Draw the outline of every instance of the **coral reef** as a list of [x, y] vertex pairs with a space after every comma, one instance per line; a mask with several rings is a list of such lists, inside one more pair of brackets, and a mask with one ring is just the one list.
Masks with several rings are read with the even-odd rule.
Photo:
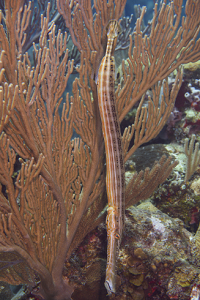
[[[190, 295], [192, 286], [200, 284], [199, 255], [193, 234], [188, 231], [184, 228], [184, 224], [179, 218], [173, 218], [162, 212], [149, 202], [145, 202], [137, 207], [130, 207], [126, 213], [126, 224], [119, 255], [118, 264], [117, 281], [118, 291], [116, 295], [110, 297], [110, 299], [123, 300], [121, 299], [134, 300], [161, 300], [177, 299], [188, 300]], [[72, 296], [73, 300], [107, 299], [104, 281], [106, 262], [106, 232], [105, 225], [101, 224], [98, 229], [91, 232], [66, 263], [67, 277], [72, 281], [75, 286], [75, 290]]]

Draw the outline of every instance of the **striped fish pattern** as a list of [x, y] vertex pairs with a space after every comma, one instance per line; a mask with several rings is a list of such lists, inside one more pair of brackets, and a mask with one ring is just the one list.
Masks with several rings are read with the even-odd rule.
[[106, 53], [102, 60], [99, 70], [97, 81], [98, 101], [102, 125], [103, 134], [104, 138], [106, 155], [106, 183], [108, 202], [107, 217], [106, 221], [108, 242], [107, 253], [107, 264], [105, 286], [109, 295], [116, 292], [116, 262], [118, 255], [122, 234], [124, 222], [124, 207], [125, 185], [125, 175], [123, 155], [122, 142], [120, 128], [115, 100], [115, 92], [114, 88], [115, 74], [115, 61], [113, 55], [120, 29], [119, 23], [113, 19], [107, 26], [107, 44]]

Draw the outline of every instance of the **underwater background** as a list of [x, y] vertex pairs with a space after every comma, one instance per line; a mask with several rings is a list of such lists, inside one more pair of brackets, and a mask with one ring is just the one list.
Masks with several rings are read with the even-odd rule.
[[[106, 227], [105, 223], [100, 224], [97, 228], [88, 234], [84, 240], [66, 261], [64, 275], [76, 284], [77, 288], [72, 296], [72, 300], [102, 300], [107, 299], [126, 300], [167, 300], [171, 299], [192, 300], [200, 300], [200, 231], [199, 227], [200, 215], [200, 152], [199, 148], [200, 136], [200, 61], [183, 65], [183, 81], [175, 102], [174, 107], [166, 124], [157, 137], [139, 148], [125, 164], [126, 182], [137, 172], [138, 173], [147, 168], [151, 170], [164, 155], [171, 156], [173, 161], [177, 161], [177, 165], [167, 179], [145, 201], [141, 201], [137, 206], [132, 206], [126, 210], [126, 225], [119, 255], [117, 284], [120, 288], [120, 292], [108, 299], [104, 285], [106, 262]], [[24, 285], [14, 286], [1, 282], [0, 299], [10, 300], [36, 300], [40, 299], [31, 294], [30, 288]], [[144, 19], [145, 27], [153, 16], [154, 1], [144, 0], [139, 1], [128, 0], [125, 9], [125, 16], [134, 16], [130, 25], [133, 29], [136, 19], [134, 13], [134, 5], [146, 6], [147, 10]], [[121, 124], [121, 130], [133, 123], [136, 113], [136, 107], [134, 107]], [[188, 159], [195, 161], [192, 174], [187, 178]], [[72, 93], [72, 83], [77, 74], [72, 74], [68, 82], [66, 92]], [[117, 62], [127, 57], [127, 50], [117, 52], [116, 57]], [[121, 65], [118, 63], [116, 85], [121, 75]], [[169, 77], [171, 88], [175, 80], [175, 70]], [[75, 132], [73, 138], [79, 136]], [[187, 1], [183, 0], [183, 7]], [[39, 4], [35, 1], [35, 5]], [[32, 51], [32, 47], [28, 51]]]

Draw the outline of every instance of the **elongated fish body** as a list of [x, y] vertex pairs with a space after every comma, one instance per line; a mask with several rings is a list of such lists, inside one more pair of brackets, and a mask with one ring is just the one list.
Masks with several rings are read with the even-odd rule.
[[106, 184], [108, 201], [107, 220], [106, 219], [108, 241], [107, 254], [107, 264], [105, 286], [109, 295], [116, 292], [116, 262], [118, 255], [124, 223], [124, 206], [125, 184], [125, 176], [122, 143], [120, 128], [115, 100], [114, 82], [115, 80], [115, 62], [113, 54], [120, 28], [117, 21], [111, 21], [108, 25], [106, 54], [103, 58], [99, 69], [97, 81], [98, 97], [98, 102], [99, 106], [106, 153]]

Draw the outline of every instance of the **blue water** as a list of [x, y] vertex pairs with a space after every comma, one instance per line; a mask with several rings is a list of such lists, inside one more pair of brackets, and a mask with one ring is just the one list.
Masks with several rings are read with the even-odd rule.
[[[130, 16], [132, 13], [134, 17], [134, 5], [140, 5], [141, 7], [146, 6], [147, 10], [145, 15], [144, 18], [145, 24], [147, 24], [149, 19], [150, 20], [151, 20], [153, 16], [154, 1], [152, 0], [127, 0], [127, 3], [125, 9], [125, 14], [126, 16]], [[136, 18], [133, 17], [133, 24], [135, 24]], [[186, 0], [183, 0], [183, 6], [185, 6]], [[171, 1], [167, 1], [168, 4]], [[184, 8], [183, 11], [184, 13]]]

